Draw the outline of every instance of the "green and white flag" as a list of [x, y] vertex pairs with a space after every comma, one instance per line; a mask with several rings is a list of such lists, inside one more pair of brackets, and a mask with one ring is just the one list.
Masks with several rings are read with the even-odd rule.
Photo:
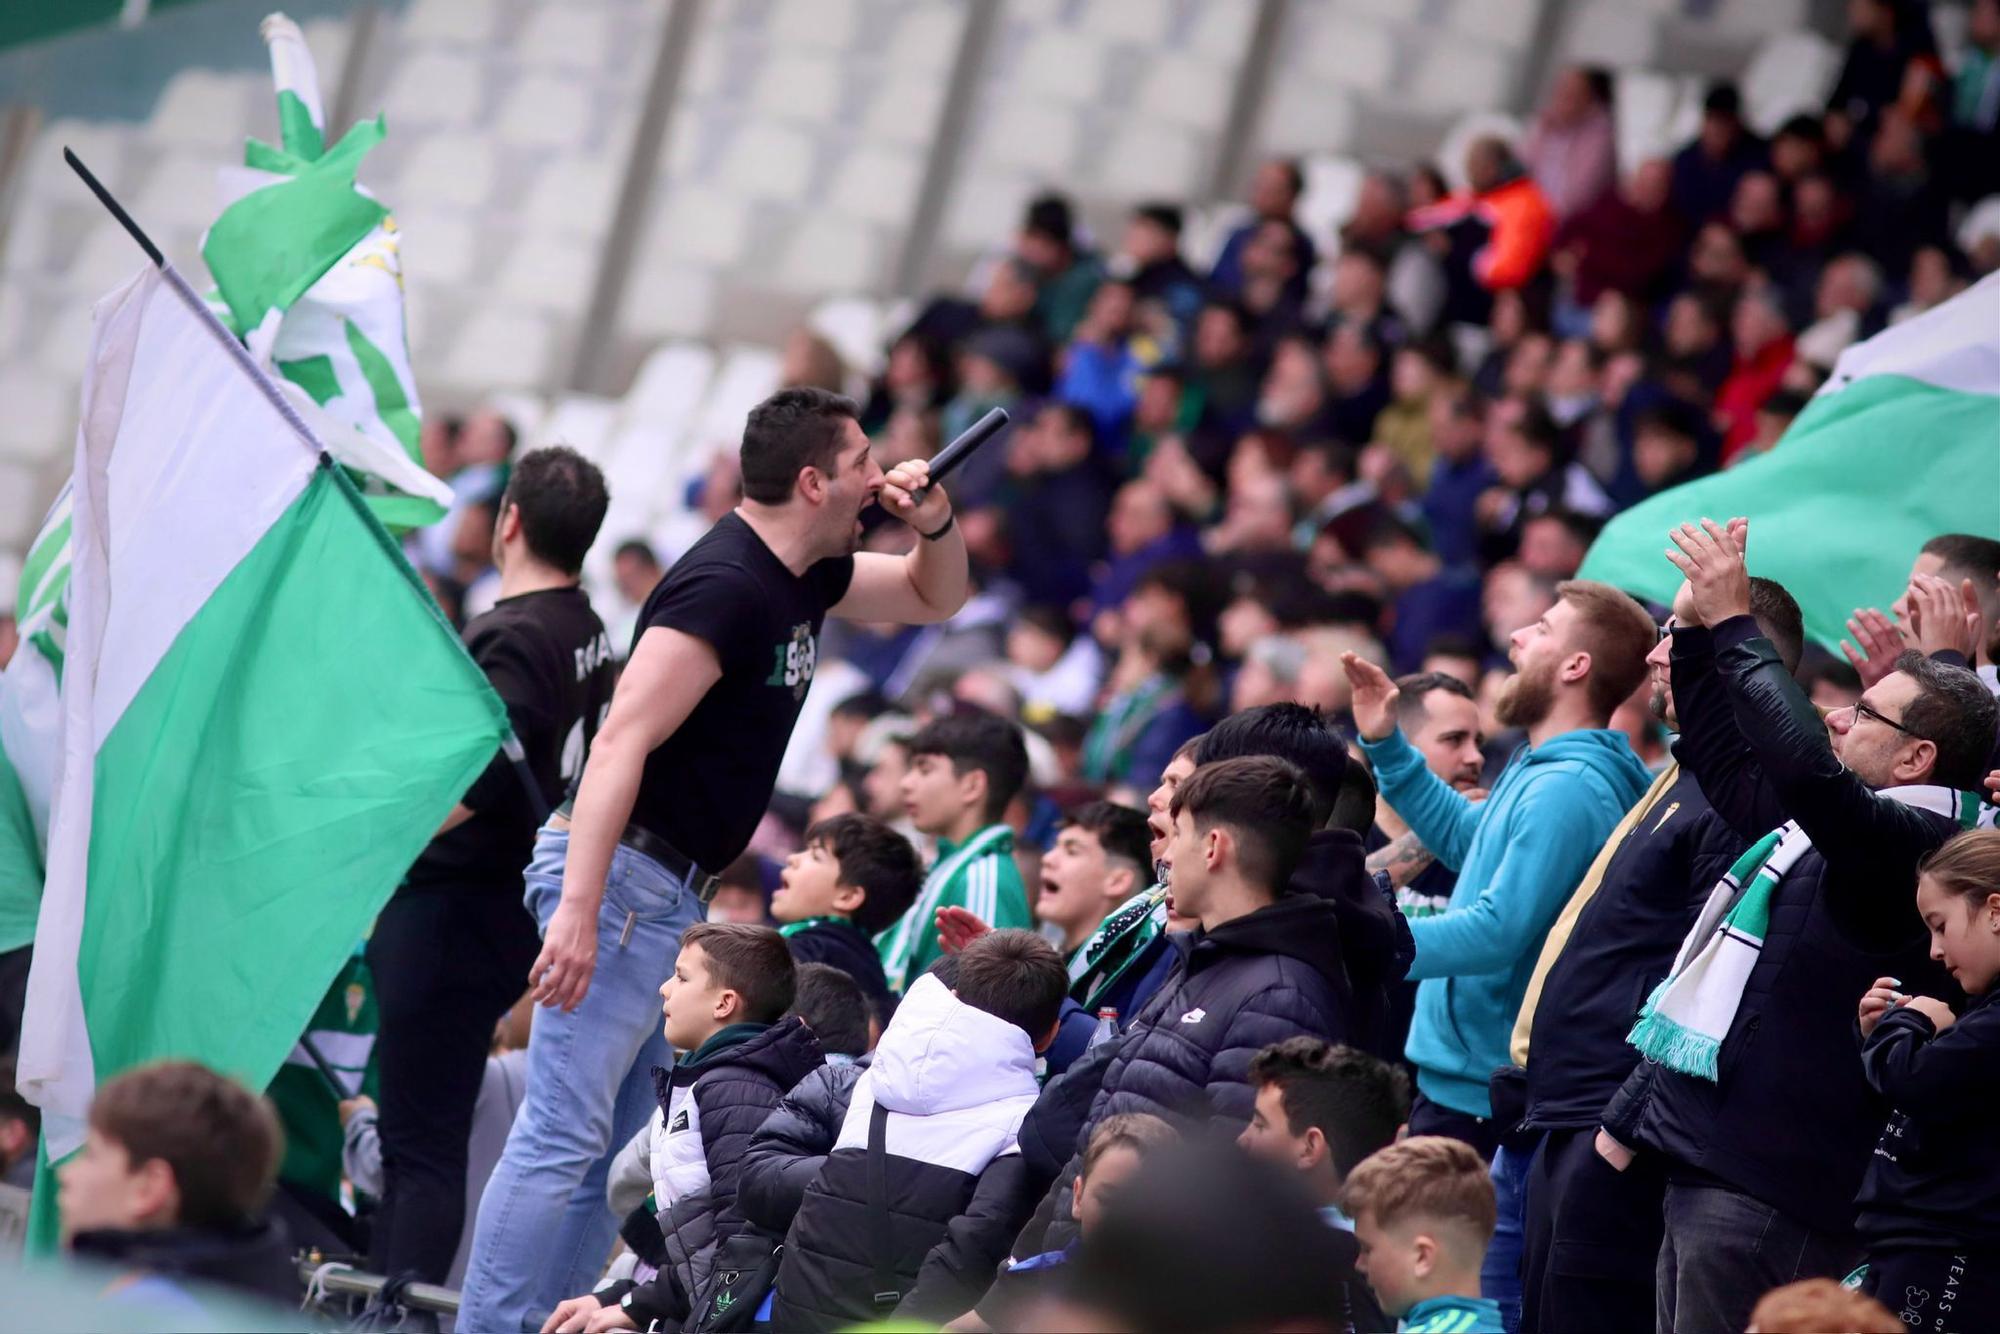
[[[374, 515], [271, 381], [172, 268], [148, 269], [97, 304], [72, 484], [72, 550], [55, 791], [19, 1067], [21, 1087], [43, 1109], [47, 1161], [56, 1162], [82, 1144], [87, 1107], [101, 1080], [151, 1058], [197, 1059], [261, 1089], [270, 1082], [356, 941], [507, 731], [504, 709]], [[36, 1238], [50, 1238], [48, 1210], [38, 1208]]]
[[1601, 580], [1663, 603], [1670, 601], [1682, 577], [1663, 555], [1669, 530], [1685, 521], [1746, 515], [1752, 520], [1750, 550], [1753, 573], [1777, 579], [1798, 599], [1809, 635], [1834, 650], [1856, 606], [1886, 607], [1905, 588], [1911, 563], [1924, 541], [1950, 531], [2000, 538], [2000, 275], [1990, 276], [1952, 300], [1846, 350], [1825, 386], [1770, 452], [1642, 502], [1612, 520], [1590, 550], [1580, 577]]

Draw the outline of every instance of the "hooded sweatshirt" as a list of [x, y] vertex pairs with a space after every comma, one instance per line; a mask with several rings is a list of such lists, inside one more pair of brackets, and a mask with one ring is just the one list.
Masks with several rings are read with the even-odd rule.
[[[773, 1329], [836, 1329], [890, 1315], [942, 1323], [966, 1312], [983, 1294], [1035, 1200], [1017, 1145], [1018, 1129], [1038, 1096], [1033, 1045], [1022, 1028], [962, 1002], [933, 975], [916, 980], [883, 1034], [871, 1065], [856, 1083], [833, 1150], [805, 1193], [786, 1240], [772, 1313]], [[878, 1258], [876, 1213], [870, 1206], [868, 1144], [876, 1104], [886, 1108], [884, 1165], [888, 1247]], [[879, 1306], [875, 1301], [877, 1258], [893, 1273], [895, 1297]]]
[[1609, 835], [1650, 784], [1649, 774], [1621, 732], [1581, 728], [1516, 752], [1486, 802], [1474, 806], [1430, 771], [1399, 729], [1379, 742], [1364, 742], [1383, 796], [1439, 859], [1460, 873], [1445, 913], [1410, 922], [1417, 950], [1408, 975], [1420, 983], [1406, 1055], [1418, 1070], [1418, 1087], [1433, 1103], [1470, 1116], [1492, 1115], [1486, 1082], [1495, 1069], [1508, 1065], [1510, 1032], [1546, 934]]

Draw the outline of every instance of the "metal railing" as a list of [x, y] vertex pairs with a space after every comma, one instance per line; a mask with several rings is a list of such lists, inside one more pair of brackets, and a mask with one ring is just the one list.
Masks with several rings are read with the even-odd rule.
[[[369, 1302], [378, 1300], [392, 1281], [386, 1276], [358, 1269], [344, 1261], [326, 1259], [318, 1250], [302, 1253], [297, 1261], [300, 1280], [306, 1284], [309, 1304], [326, 1297], [359, 1299]], [[407, 1310], [455, 1316], [460, 1308], [460, 1293], [456, 1290], [425, 1283], [410, 1283], [396, 1294], [396, 1302]]]

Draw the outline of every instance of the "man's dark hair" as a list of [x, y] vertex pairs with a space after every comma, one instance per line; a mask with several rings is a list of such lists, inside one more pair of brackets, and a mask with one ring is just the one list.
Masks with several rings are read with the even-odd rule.
[[1603, 66], [1591, 65], [1580, 67], [1580, 72], [1594, 102], [1601, 107], [1610, 108], [1614, 99], [1614, 86], [1611, 72]]
[[198, 1228], [237, 1228], [260, 1214], [273, 1189], [282, 1152], [282, 1134], [269, 1104], [235, 1081], [192, 1061], [161, 1061], [133, 1068], [100, 1087], [88, 1113], [89, 1126], [124, 1149], [133, 1168], [156, 1159], [171, 1167], [179, 1197], [178, 1224]]
[[24, 1123], [32, 1136], [39, 1133], [41, 1122], [40, 1109], [19, 1092], [17, 1081], [17, 1067], [14, 1056], [0, 1057], [0, 1121], [17, 1120]]
[[1677, 397], [1668, 397], [1640, 411], [1634, 419], [1634, 431], [1656, 430], [1687, 441], [1698, 447], [1707, 430], [1705, 414], [1698, 406]]
[[1177, 237], [1181, 234], [1184, 224], [1184, 214], [1179, 206], [1166, 202], [1153, 201], [1140, 204], [1134, 211], [1134, 216], [1160, 227]]
[[1284, 172], [1288, 179], [1290, 191], [1295, 197], [1303, 194], [1305, 187], [1305, 177], [1302, 163], [1297, 157], [1281, 157], [1272, 160]]
[[1094, 801], [1080, 807], [1063, 818], [1062, 827], [1076, 827], [1094, 835], [1107, 857], [1130, 863], [1143, 878], [1151, 872], [1150, 832], [1145, 814], [1130, 807], [1107, 801]]
[[681, 935], [681, 949], [699, 945], [705, 956], [711, 979], [725, 989], [735, 991], [743, 1001], [743, 1022], [774, 1023], [792, 1006], [796, 984], [796, 967], [785, 940], [776, 929], [760, 925], [703, 921], [689, 925]]
[[985, 932], [960, 951], [953, 989], [962, 1002], [1019, 1027], [1038, 1047], [1056, 1025], [1069, 984], [1067, 971], [1060, 955], [1050, 943], [1032, 931], [1010, 929]]
[[939, 717], [916, 733], [908, 744], [910, 758], [926, 755], [942, 756], [950, 761], [955, 775], [961, 776], [975, 769], [986, 773], [988, 789], [986, 817], [996, 821], [1025, 784], [1029, 762], [1022, 730], [1018, 724], [989, 714], [973, 712]]
[[866, 897], [852, 915], [853, 925], [872, 936], [892, 926], [912, 904], [924, 878], [921, 860], [909, 840], [881, 820], [866, 815], [849, 813], [822, 820], [805, 831], [806, 846], [822, 845], [838, 863], [837, 882], [863, 890]]
[[1224, 720], [1206, 735], [1195, 755], [1198, 767], [1247, 756], [1274, 756], [1300, 768], [1309, 780], [1312, 798], [1312, 824], [1322, 825], [1330, 813], [1351, 758], [1339, 733], [1315, 710], [1297, 703], [1281, 702], [1244, 710]]
[[1814, 657], [1797, 674], [1801, 686], [1809, 694], [1822, 682], [1840, 690], [1859, 695], [1863, 688], [1858, 671], [1849, 663], [1816, 649]]
[[625, 540], [617, 545], [614, 552], [614, 559], [631, 558], [642, 560], [657, 568], [660, 564], [656, 552], [647, 540], [634, 538]]
[[608, 492], [602, 472], [573, 449], [559, 445], [534, 449], [515, 461], [497, 513], [501, 514], [511, 505], [519, 508], [523, 539], [534, 557], [566, 574], [578, 574], [608, 510]]
[[1201, 765], [1175, 792], [1169, 812], [1174, 820], [1185, 811], [1199, 832], [1223, 826], [1236, 836], [1238, 865], [1244, 879], [1282, 896], [1304, 852], [1313, 828], [1323, 818], [1317, 813], [1311, 784], [1301, 767], [1268, 753]]
[[1704, 97], [1703, 113], [1738, 118], [1741, 112], [1741, 98], [1739, 90], [1733, 82], [1720, 81], [1710, 85]]
[[1296, 1036], [1261, 1049], [1248, 1066], [1251, 1086], [1276, 1085], [1291, 1136], [1297, 1137], [1310, 1128], [1319, 1128], [1328, 1145], [1334, 1168], [1342, 1179], [1363, 1159], [1394, 1141], [1410, 1107], [1409, 1081], [1402, 1071], [1363, 1051], [1308, 1036]]
[[1921, 691], [1905, 707], [1901, 721], [1907, 731], [1934, 744], [1937, 750], [1930, 782], [1979, 793], [1993, 748], [1996, 726], [2000, 726], [2000, 708], [1982, 680], [1972, 670], [1937, 662], [1912, 649], [1898, 657], [1895, 669], [1913, 678]]
[[1066, 247], [1072, 245], [1074, 226], [1073, 209], [1068, 199], [1060, 194], [1046, 193], [1031, 200], [1027, 208], [1022, 231], [1045, 237]]
[[1361, 554], [1365, 557], [1380, 549], [1397, 546], [1407, 546], [1419, 551], [1426, 551], [1430, 549], [1422, 534], [1412, 524], [1385, 510], [1379, 513], [1369, 525], [1361, 540]]
[[1796, 674], [1804, 649], [1804, 629], [1801, 609], [1790, 593], [1776, 580], [1752, 576], [1751, 581], [1750, 610], [1759, 627], [1773, 644], [1788, 672]]
[[810, 962], [797, 964], [794, 997], [788, 1013], [800, 1017], [817, 1038], [824, 1052], [858, 1058], [868, 1051], [870, 1005], [857, 980], [830, 964]]
[[[1448, 673], [1432, 671], [1406, 674], [1395, 681], [1398, 690], [1397, 711], [1399, 725], [1407, 736], [1426, 716], [1426, 697], [1435, 692], [1441, 692], [1469, 700], [1476, 700], [1475, 692], [1459, 678]], [[1438, 646], [1433, 644], [1430, 651], [1439, 652]]]
[[750, 500], [765, 505], [782, 505], [792, 497], [799, 472], [808, 465], [830, 474], [849, 421], [858, 419], [859, 407], [847, 397], [818, 388], [796, 387], [779, 390], [752, 409], [746, 420], [740, 452], [743, 494]]
[[1200, 313], [1205, 314], [1211, 310], [1221, 311], [1229, 316], [1237, 327], [1239, 332], [1247, 336], [1254, 324], [1254, 320], [1246, 306], [1239, 301], [1223, 295], [1210, 295], [1203, 303]]
[[1560, 462], [1563, 455], [1563, 431], [1539, 396], [1523, 396], [1520, 400], [1525, 407], [1518, 424], [1518, 432], [1531, 445], [1549, 452]]
[[1031, 604], [1021, 608], [1016, 614], [1017, 623], [1039, 630], [1062, 643], [1066, 648], [1073, 642], [1077, 632], [1077, 627], [1063, 608], [1046, 604]]
[[1967, 579], [1971, 580], [1984, 619], [1990, 624], [2000, 612], [2000, 541], [1969, 534], [1953, 533], [1933, 537], [1922, 546], [1921, 553], [1938, 557], [1941, 563], [1940, 574], [1955, 583]]
[[1094, 448], [1097, 442], [1096, 421], [1088, 410], [1079, 405], [1062, 400], [1047, 405], [1045, 410], [1052, 412], [1062, 420], [1067, 430], [1082, 433]]
[[831, 711], [833, 716], [858, 718], [863, 721], [869, 721], [891, 711], [893, 706], [879, 691], [869, 688], [849, 696], [837, 703]]
[[1348, 831], [1364, 838], [1375, 822], [1378, 788], [1365, 765], [1351, 762], [1345, 771], [1332, 809], [1325, 822], [1325, 828]]
[[1553, 522], [1561, 526], [1569, 536], [1581, 546], [1587, 548], [1595, 541], [1602, 527], [1601, 521], [1575, 510], [1562, 506], [1557, 506], [1528, 518], [1527, 523]]

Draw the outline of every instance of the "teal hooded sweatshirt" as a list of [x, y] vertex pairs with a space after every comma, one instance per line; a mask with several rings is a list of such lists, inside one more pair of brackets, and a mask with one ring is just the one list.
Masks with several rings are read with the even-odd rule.
[[1363, 743], [1382, 795], [1440, 861], [1460, 873], [1445, 912], [1409, 922], [1417, 950], [1408, 976], [1420, 983], [1406, 1054], [1418, 1070], [1418, 1087], [1432, 1102], [1467, 1115], [1491, 1116], [1487, 1079], [1495, 1069], [1508, 1064], [1511, 1031], [1546, 934], [1616, 825], [1652, 781], [1622, 732], [1585, 728], [1516, 750], [1486, 802], [1474, 806], [1436, 776], [1398, 730], [1377, 743]]

